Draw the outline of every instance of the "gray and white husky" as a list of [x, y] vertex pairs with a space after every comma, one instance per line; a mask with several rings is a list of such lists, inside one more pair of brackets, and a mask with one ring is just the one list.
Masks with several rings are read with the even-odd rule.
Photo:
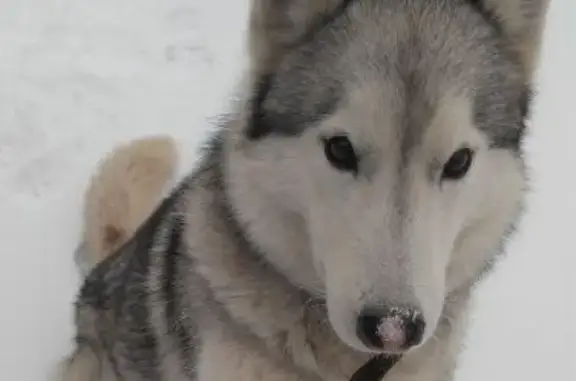
[[[121, 244], [102, 259], [85, 245], [79, 256], [91, 265], [76, 302], [76, 351], [62, 363], [60, 380], [71, 381], [338, 381], [352, 379], [364, 381], [439, 381], [452, 379], [466, 326], [466, 314], [473, 287], [491, 267], [520, 216], [526, 185], [522, 145], [547, 6], [547, 0], [252, 0], [247, 44], [251, 62], [242, 85], [242, 97], [208, 142], [201, 164], [153, 209], [133, 232], [111, 223], [103, 228], [102, 239], [121, 239]], [[147, 189], [133, 185], [120, 199], [127, 203]], [[119, 177], [112, 187], [132, 179]]]

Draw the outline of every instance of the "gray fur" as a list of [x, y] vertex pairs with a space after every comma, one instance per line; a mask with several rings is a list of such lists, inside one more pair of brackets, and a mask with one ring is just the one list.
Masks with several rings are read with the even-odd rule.
[[[545, 0], [505, 0], [482, 3], [460, 0], [359, 0], [353, 1], [253, 0], [249, 34], [252, 64], [247, 75], [248, 91], [206, 147], [202, 164], [173, 191], [128, 243], [90, 271], [79, 295], [76, 313], [78, 350], [64, 363], [62, 381], [307, 380], [345, 381], [374, 354], [354, 336], [352, 323], [362, 306], [386, 303], [416, 305], [427, 320], [424, 343], [406, 353], [385, 379], [392, 381], [438, 381], [451, 379], [465, 330], [468, 300], [474, 285], [490, 267], [520, 215], [526, 183], [522, 159], [522, 139], [532, 73], [545, 14]], [[360, 157], [358, 177], [335, 169], [325, 159], [320, 139], [337, 133], [349, 136]], [[453, 151], [466, 144], [477, 151], [470, 174], [459, 182], [440, 181], [441, 170]]]

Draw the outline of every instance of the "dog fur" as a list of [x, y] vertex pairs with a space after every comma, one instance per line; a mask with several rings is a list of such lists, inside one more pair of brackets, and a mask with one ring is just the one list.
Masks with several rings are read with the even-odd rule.
[[170, 136], [151, 136], [132, 141], [115, 149], [100, 162], [97, 170], [90, 180], [85, 196], [84, 217], [83, 221], [84, 233], [77, 257], [79, 266], [87, 272], [97, 263], [116, 250], [133, 235], [141, 223], [149, 216], [160, 201], [160, 196], [175, 175], [177, 155], [175, 143]]
[[[443, 381], [452, 379], [466, 326], [467, 305], [475, 284], [490, 270], [521, 215], [526, 184], [522, 145], [548, 1], [544, 0], [415, 0], [287, 1], [253, 0], [247, 41], [251, 62], [240, 102], [207, 144], [202, 163], [157, 206], [154, 202], [169, 177], [175, 159], [167, 147], [151, 161], [161, 163], [159, 172], [137, 172], [156, 186], [127, 175], [127, 162], [140, 163], [141, 156], [129, 146], [124, 159], [112, 159], [100, 178], [119, 172], [121, 181], [92, 182], [111, 185], [87, 192], [91, 209], [112, 204], [112, 212], [130, 210], [131, 219], [98, 217], [86, 224], [93, 254], [87, 261], [102, 259], [87, 275], [76, 303], [76, 351], [63, 362], [60, 379], [64, 381], [304, 380], [345, 380], [375, 356], [398, 356], [399, 361], [385, 377], [386, 381]], [[363, 310], [372, 306], [417, 309], [425, 323], [421, 340], [410, 348], [372, 348], [358, 336], [354, 325]], [[344, 136], [353, 147], [355, 161], [344, 169], [328, 159], [331, 139]], [[471, 167], [461, 180], [445, 176], [447, 165], [462, 147], [472, 155]], [[111, 223], [121, 236], [109, 245], [101, 227]], [[119, 190], [126, 195], [119, 206], [109, 202]]]

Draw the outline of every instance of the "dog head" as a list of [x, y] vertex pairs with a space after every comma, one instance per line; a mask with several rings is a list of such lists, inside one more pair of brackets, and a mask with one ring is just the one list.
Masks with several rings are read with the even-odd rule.
[[539, 35], [523, 38], [521, 32], [541, 25], [546, 2], [535, 0], [476, 1], [454, 0], [432, 1], [427, 0], [277, 1], [255, 0], [250, 29], [254, 96], [250, 99], [246, 124], [234, 132], [226, 168], [232, 202], [254, 242], [261, 247], [271, 262], [296, 283], [326, 297], [330, 323], [345, 343], [362, 351], [399, 353], [418, 346], [433, 336], [449, 294], [473, 283], [490, 263], [521, 211], [525, 182], [521, 148], [530, 95], [529, 83]]

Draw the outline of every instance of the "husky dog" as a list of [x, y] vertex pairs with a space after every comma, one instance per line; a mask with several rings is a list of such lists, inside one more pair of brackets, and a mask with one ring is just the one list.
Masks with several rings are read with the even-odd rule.
[[[329, 380], [443, 381], [452, 379], [466, 326], [467, 305], [474, 286], [493, 265], [521, 213], [526, 185], [522, 147], [547, 5], [546, 0], [252, 0], [248, 34], [250, 61], [240, 100], [208, 142], [201, 164], [159, 203], [152, 211], [118, 249], [108, 256], [103, 245], [85, 245], [80, 254], [91, 267], [76, 302], [76, 350], [62, 363], [60, 380], [69, 381], [276, 381]], [[116, 186], [128, 189], [126, 213], [140, 217], [153, 207], [128, 202], [149, 188], [123, 185], [121, 177]], [[96, 222], [94, 226], [120, 226], [119, 231], [132, 231], [120, 220]], [[115, 184], [111, 184], [99, 195], [102, 206]], [[108, 213], [93, 218], [121, 218]], [[128, 161], [139, 164], [138, 154]]]

